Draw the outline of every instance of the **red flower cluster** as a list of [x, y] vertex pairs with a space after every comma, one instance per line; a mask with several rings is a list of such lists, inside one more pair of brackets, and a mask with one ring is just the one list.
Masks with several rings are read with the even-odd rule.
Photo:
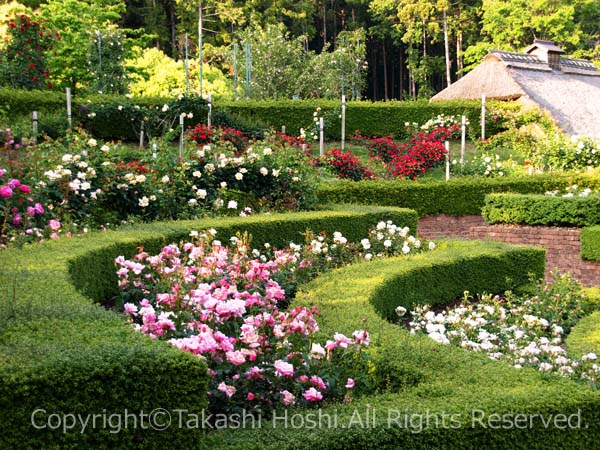
[[345, 178], [357, 181], [365, 179], [371, 179], [375, 177], [374, 173], [370, 170], [360, 161], [358, 157], [351, 152], [347, 152], [337, 149], [332, 149], [326, 153], [323, 162], [331, 167], [340, 178]]
[[198, 145], [204, 145], [209, 144], [213, 142], [213, 137], [214, 133], [213, 128], [207, 125], [203, 124], [197, 124], [191, 131], [189, 135], [189, 139], [196, 143]]
[[237, 151], [241, 152], [245, 149], [248, 143], [248, 137], [244, 136], [243, 132], [234, 128], [228, 127], [218, 129], [218, 140], [226, 142], [230, 142], [233, 144]]
[[387, 165], [388, 172], [396, 177], [416, 179], [420, 175], [426, 173], [427, 170], [441, 163], [445, 157], [446, 151], [444, 141], [449, 137], [447, 129], [440, 127], [426, 133], [418, 133], [412, 136], [409, 142], [400, 146], [400, 154], [391, 160]]
[[123, 162], [119, 162], [114, 166], [117, 171], [129, 172], [139, 174], [143, 174], [148, 172], [148, 168], [146, 168], [139, 160], [137, 161]]
[[349, 137], [350, 139], [358, 143], [364, 143], [369, 152], [369, 156], [387, 163], [397, 157], [400, 151], [399, 145], [393, 141], [394, 135], [391, 134], [387, 136], [372, 136], [371, 138], [361, 135], [359, 130], [356, 130], [355, 134]]
[[300, 137], [292, 136], [286, 134], [282, 132], [276, 132], [272, 139], [272, 143], [280, 143], [284, 146], [301, 148], [304, 144], [306, 149], [305, 154], [308, 155], [310, 154], [310, 143], [306, 142], [304, 138]]

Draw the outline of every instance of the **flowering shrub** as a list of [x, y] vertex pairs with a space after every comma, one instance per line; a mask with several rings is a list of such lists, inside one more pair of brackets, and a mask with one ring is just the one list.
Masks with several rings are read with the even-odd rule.
[[364, 143], [368, 151], [370, 157], [379, 159], [385, 162], [388, 162], [397, 157], [400, 151], [400, 147], [397, 143], [393, 141], [394, 136], [392, 135], [378, 137], [376, 136], [369, 138], [360, 134], [360, 130], [357, 130], [354, 135], [350, 136], [350, 139], [357, 143]]
[[[361, 244], [351, 244], [339, 233], [334, 233], [331, 242], [323, 235], [307, 234], [307, 245], [303, 247], [292, 243], [287, 249], [277, 250], [266, 244], [264, 253], [251, 247], [248, 235], [232, 237], [228, 246], [215, 239], [216, 231], [191, 232], [192, 239], [178, 246], [173, 244], [164, 247], [158, 255], [151, 256], [142, 250], [130, 261], [121, 256], [115, 260], [121, 293], [120, 300], [135, 329], [155, 339], [164, 339], [178, 348], [206, 358], [211, 378], [209, 390], [210, 409], [214, 412], [234, 412], [241, 408], [258, 413], [267, 413], [279, 407], [319, 405], [326, 401], [351, 399], [351, 392], [369, 392], [369, 357], [363, 350], [370, 342], [368, 330], [357, 330], [350, 337], [337, 333], [323, 344], [316, 340], [318, 310], [314, 308], [296, 307], [284, 312], [281, 305], [286, 305], [286, 288], [302, 277], [309, 277], [326, 268], [347, 263], [361, 246], [373, 248], [384, 234], [395, 241], [406, 241], [408, 230], [382, 221], [374, 235]], [[394, 244], [382, 244], [391, 251]]]
[[[457, 118], [453, 115], [449, 116], [444, 114], [440, 114], [433, 118], [428, 120], [428, 121], [421, 125], [415, 122], [410, 123], [406, 121], [405, 127], [410, 134], [414, 135], [422, 132], [429, 133], [441, 130], [445, 130], [446, 136], [443, 140], [450, 139], [456, 139], [461, 137], [461, 118]], [[468, 119], [466, 124], [469, 124]]]
[[8, 46], [3, 50], [3, 55], [0, 59], [0, 82], [17, 88], [34, 89], [43, 89], [52, 88], [52, 84], [48, 80], [50, 75], [47, 68], [45, 53], [53, 48], [53, 43], [61, 37], [47, 29], [43, 22], [23, 14], [8, 21], [10, 36]]
[[579, 285], [568, 275], [555, 276], [554, 284], [548, 285], [538, 284], [535, 295], [524, 297], [519, 297], [511, 293], [506, 293], [505, 297], [484, 295], [478, 303], [469, 302], [466, 292], [464, 301], [459, 305], [438, 313], [434, 312], [427, 306], [416, 307], [409, 325], [411, 333], [423, 332], [440, 343], [457, 345], [470, 350], [487, 354], [491, 359], [505, 361], [517, 368], [532, 367], [542, 372], [553, 373], [587, 381], [595, 385], [600, 368], [596, 362], [597, 356], [592, 353], [585, 355], [579, 360], [569, 357], [564, 340], [569, 331], [584, 314], [585, 298]]
[[58, 237], [56, 233], [61, 227], [60, 222], [52, 219], [46, 228], [43, 217], [46, 209], [40, 202], [35, 200], [32, 193], [32, 188], [18, 179], [8, 179], [6, 171], [0, 167], [0, 248], [4, 248], [9, 242], [17, 240], [22, 242], [34, 239], [40, 239], [47, 235], [53, 235], [50, 237]]
[[400, 149], [400, 155], [390, 161], [387, 166], [388, 172], [395, 177], [416, 179], [420, 175], [424, 174], [428, 169], [440, 164], [447, 153], [443, 141], [448, 138], [447, 130], [443, 129], [437, 129], [428, 133], [420, 133], [413, 135], [408, 143], [402, 145]]
[[525, 153], [529, 158], [532, 168], [542, 170], [587, 170], [600, 166], [600, 143], [597, 139], [575, 136], [568, 137], [561, 133], [556, 133], [551, 136], [540, 137], [532, 141], [531, 145], [525, 149]]
[[214, 128], [209, 126], [205, 124], [198, 124], [188, 133], [188, 138], [195, 143], [200, 146], [206, 145], [215, 142], [213, 137], [214, 133]]
[[337, 149], [333, 149], [328, 151], [321, 160], [321, 164], [331, 168], [334, 173], [340, 178], [346, 178], [355, 181], [359, 181], [365, 179], [371, 179], [375, 177], [374, 173], [365, 166], [356, 155], [349, 151], [344, 151]]
[[588, 188], [581, 189], [577, 184], [575, 184], [565, 188], [563, 191], [558, 189], [545, 192], [545, 195], [552, 196], [560, 196], [566, 198], [583, 198], [588, 197], [591, 195], [595, 195], [600, 194], [600, 189], [593, 190]]
[[459, 168], [457, 159], [452, 161], [452, 165], [463, 175], [471, 175], [489, 177], [498, 177], [507, 175], [515, 164], [513, 161], [502, 161], [500, 155], [483, 153], [474, 157], [469, 161], [465, 161], [465, 167]]

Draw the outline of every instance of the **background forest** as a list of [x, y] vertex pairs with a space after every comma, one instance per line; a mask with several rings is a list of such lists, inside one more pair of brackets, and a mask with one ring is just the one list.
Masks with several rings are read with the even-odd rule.
[[570, 55], [600, 61], [600, 0], [436, 0], [222, 0], [64, 0], [32, 1], [0, 3], [0, 84], [9, 87], [32, 89], [63, 89], [67, 86], [79, 91], [141, 95], [176, 95], [193, 92], [225, 97], [276, 98], [334, 98], [343, 93], [349, 98], [379, 100], [425, 98], [447, 86], [479, 62], [489, 49], [520, 51], [536, 38], [553, 40]]

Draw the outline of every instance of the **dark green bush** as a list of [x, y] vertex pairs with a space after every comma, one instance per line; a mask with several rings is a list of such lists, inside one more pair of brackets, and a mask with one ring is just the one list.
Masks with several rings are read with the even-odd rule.
[[147, 139], [157, 138], [180, 126], [180, 114], [185, 114], [184, 127], [190, 127], [200, 122], [206, 122], [208, 110], [206, 101], [198, 97], [185, 97], [178, 99], [152, 98], [148, 97], [129, 99], [123, 96], [96, 95], [85, 99], [79, 107], [78, 117], [83, 127], [96, 137], [102, 139], [121, 139], [127, 141], [134, 141], [139, 140], [142, 120], [144, 124], [144, 131]]
[[574, 226], [581, 227], [591, 225], [600, 224], [600, 195], [569, 198], [544, 195], [525, 195], [505, 193], [506, 194], [490, 194], [485, 197], [485, 203], [482, 209], [482, 215], [487, 222], [491, 224], [501, 223], [555, 226]]
[[594, 226], [590, 227], [582, 228], [580, 236], [581, 250], [581, 255], [582, 259], [594, 261], [600, 261], [600, 226]]
[[356, 182], [340, 181], [320, 185], [318, 195], [321, 203], [357, 203], [404, 207], [414, 209], [422, 216], [434, 214], [462, 215], [469, 214], [480, 214], [486, 194], [497, 192], [538, 193], [569, 186], [576, 183], [583, 187], [595, 188], [600, 186], [600, 177], [586, 174], [544, 174], [530, 176], [489, 178], [456, 178], [449, 181], [429, 181], [417, 182], [406, 180], [381, 180]]
[[[471, 124], [479, 124], [481, 108], [479, 102], [467, 101], [459, 101], [430, 103], [425, 101], [413, 102], [348, 102], [346, 110], [346, 128], [348, 135], [359, 129], [363, 135], [387, 135], [392, 133], [398, 136], [405, 136], [405, 122], [423, 123], [439, 114], [454, 115], [466, 114]], [[309, 134], [314, 125], [313, 114], [317, 107], [321, 108], [320, 114], [325, 118], [325, 135], [328, 140], [340, 140], [340, 126], [341, 102], [329, 100], [282, 100], [254, 101], [244, 100], [242, 101], [217, 102], [215, 106], [217, 111], [222, 110], [229, 114], [265, 123], [279, 131], [285, 125], [287, 134], [298, 135], [302, 127]]]
[[[531, 271], [541, 276], [543, 269], [543, 250], [527, 248], [518, 248], [499, 243], [449, 242], [440, 245], [438, 250], [408, 258], [398, 258], [351, 266], [323, 275], [305, 286], [295, 304], [317, 305], [322, 313], [320, 320], [323, 335], [330, 336], [335, 330], [348, 335], [358, 328], [370, 330], [377, 374], [388, 392], [353, 399], [350, 404], [332, 406], [321, 410], [322, 421], [315, 427], [308, 426], [308, 419], [315, 411], [289, 411], [286, 428], [285, 414], [281, 413], [277, 422], [262, 423], [261, 429], [229, 430], [209, 434], [207, 444], [216, 448], [295, 449], [307, 448], [332, 449], [432, 449], [585, 449], [594, 445], [600, 422], [598, 391], [559, 377], [552, 377], [530, 369], [517, 370], [504, 363], [492, 361], [482, 355], [451, 346], [443, 346], [423, 335], [410, 335], [408, 331], [383, 319], [377, 311], [401, 304], [408, 305], [431, 299], [439, 302], [450, 301], [464, 288], [492, 290], [515, 286], [527, 278], [525, 273]], [[476, 421], [479, 411], [511, 418], [516, 414], [538, 415], [531, 425], [520, 429], [494, 428]], [[547, 427], [542, 424], [539, 414], [547, 420], [557, 413], [581, 415], [581, 428], [561, 429], [550, 423]], [[305, 426], [293, 426], [290, 417], [296, 418], [295, 424], [306, 418]], [[327, 417], [335, 418], [334, 426], [329, 424]], [[428, 293], [427, 300], [419, 295], [421, 291]], [[451, 414], [455, 421], [450, 427]], [[393, 419], [404, 418], [398, 423]]]

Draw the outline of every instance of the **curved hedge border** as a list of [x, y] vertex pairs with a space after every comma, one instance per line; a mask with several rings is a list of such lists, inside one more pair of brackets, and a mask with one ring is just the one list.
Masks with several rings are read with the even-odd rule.
[[[497, 289], [517, 285], [525, 281], [527, 272], [543, 273], [543, 250], [511, 246], [490, 242], [448, 242], [435, 251], [409, 258], [378, 261], [368, 265], [358, 264], [325, 274], [307, 285], [296, 301], [300, 304], [318, 306], [322, 313], [320, 323], [325, 336], [337, 331], [348, 334], [358, 328], [368, 328], [372, 334], [372, 346], [378, 360], [377, 373], [390, 389], [386, 392], [354, 400], [351, 404], [323, 409], [321, 417], [336, 417], [338, 427], [329, 427], [327, 419], [323, 419], [323, 428], [313, 427], [308, 422], [311, 412], [291, 411], [287, 417], [281, 413], [275, 422], [262, 423], [261, 429], [217, 432], [208, 436], [208, 444], [216, 448], [295, 449], [345, 449], [349, 448], [380, 449], [482, 449], [587, 449], [595, 446], [600, 425], [600, 393], [571, 381], [546, 375], [531, 369], [517, 370], [503, 363], [491, 361], [485, 356], [450, 346], [442, 346], [423, 335], [412, 336], [406, 330], [383, 319], [379, 312], [389, 315], [397, 304], [409, 305], [426, 300], [438, 304], [461, 294], [463, 289]], [[564, 431], [554, 426], [544, 427], [539, 419], [533, 421], [533, 427], [525, 429], [493, 429], [487, 421], [490, 414], [527, 415], [543, 414], [546, 419], [559, 412], [569, 415], [580, 412], [582, 428]], [[417, 433], [419, 420], [429, 418], [431, 426]], [[448, 418], [443, 427], [443, 413], [456, 418], [453, 429]], [[306, 427], [292, 427], [292, 417], [299, 424], [306, 417]], [[485, 413], [484, 427], [476, 419], [481, 417], [479, 410]], [[405, 413], [408, 423], [394, 421]], [[505, 282], [505, 276], [512, 277], [512, 282]]]
[[582, 259], [594, 261], [600, 261], [600, 225], [598, 226], [586, 227], [581, 230], [580, 238], [581, 244], [581, 255]]
[[397, 206], [414, 209], [422, 216], [437, 214], [461, 215], [480, 214], [486, 195], [495, 192], [513, 192], [525, 194], [536, 193], [543, 193], [549, 190], [563, 188], [575, 184], [585, 187], [595, 188], [600, 187], [600, 174], [543, 174], [530, 176], [491, 178], [457, 178], [446, 181], [374, 180], [356, 182], [345, 180], [336, 181], [335, 183], [321, 184], [317, 190], [320, 203], [352, 203]]
[[585, 354], [592, 352], [600, 355], [600, 311], [595, 311], [578, 322], [571, 332], [567, 339], [566, 344], [570, 354], [580, 357]]
[[600, 224], [600, 196], [596, 196], [568, 198], [543, 195], [529, 195], [505, 194], [490, 194], [485, 197], [485, 203], [482, 209], [482, 216], [488, 223], [493, 224], [499, 223], [556, 226], [574, 226], [579, 227]]
[[197, 448], [202, 446], [203, 430], [170, 428], [168, 432], [128, 428], [118, 433], [110, 433], [110, 429], [64, 432], [35, 429], [31, 423], [32, 412], [40, 407], [47, 411], [38, 413], [36, 424], [41, 426], [49, 414], [93, 414], [150, 411], [159, 407], [172, 411], [180, 409], [199, 414], [206, 405], [207, 374], [205, 366], [200, 359], [134, 332], [122, 316], [106, 310], [89, 299], [104, 300], [116, 289], [113, 260], [118, 254], [132, 255], [140, 244], [150, 251], [158, 250], [162, 245], [185, 238], [191, 229], [217, 228], [221, 236], [230, 236], [241, 230], [250, 231], [257, 243], [270, 242], [279, 246], [290, 240], [300, 241], [306, 229], [333, 231], [338, 230], [354, 240], [364, 236], [369, 228], [379, 220], [390, 219], [399, 225], [416, 229], [417, 216], [414, 211], [391, 208], [359, 208], [349, 211], [277, 214], [244, 218], [157, 223], [82, 237], [48, 242], [44, 244], [3, 251], [0, 269], [0, 424], [0, 448]]

